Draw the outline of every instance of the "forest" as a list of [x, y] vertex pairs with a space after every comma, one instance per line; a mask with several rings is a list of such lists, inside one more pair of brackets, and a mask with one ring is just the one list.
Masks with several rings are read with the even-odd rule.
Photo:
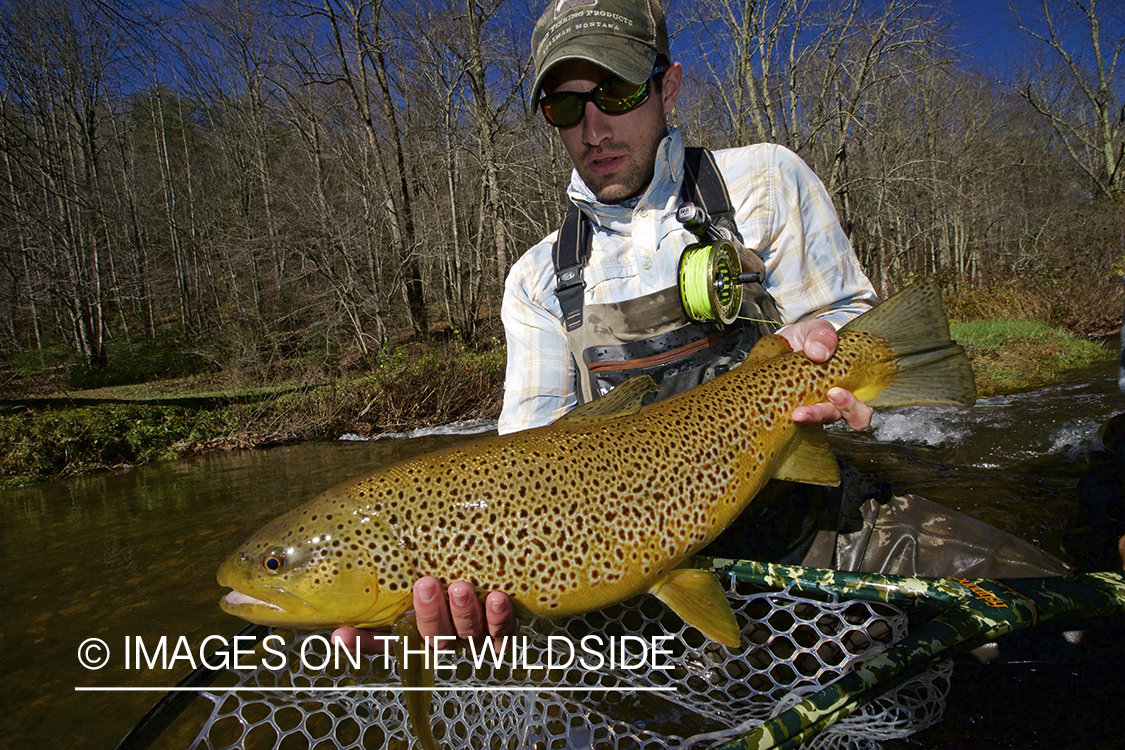
[[[4, 353], [71, 351], [89, 374], [109, 367], [114, 342], [158, 342], [207, 367], [268, 371], [278, 363], [303, 358], [332, 373], [365, 364], [401, 342], [443, 336], [471, 345], [496, 338], [502, 280], [514, 259], [561, 222], [571, 167], [557, 138], [530, 104], [530, 33], [541, 4], [511, 0], [0, 0], [0, 348]], [[1125, 7], [1108, 1], [1017, 0], [1009, 5], [1005, 21], [1020, 40], [1017, 48], [983, 58], [964, 45], [970, 30], [941, 3], [901, 0], [673, 0], [667, 4], [673, 54], [685, 65], [688, 82], [673, 120], [688, 142], [716, 149], [770, 140], [795, 150], [822, 177], [865, 269], [881, 294], [931, 274], [946, 281], [961, 316], [1019, 315], [1079, 330], [1120, 313], [1125, 252]]]

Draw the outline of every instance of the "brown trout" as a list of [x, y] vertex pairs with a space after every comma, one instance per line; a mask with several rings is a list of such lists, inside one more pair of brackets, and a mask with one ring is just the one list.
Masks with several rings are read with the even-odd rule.
[[233, 590], [220, 604], [225, 611], [255, 623], [303, 628], [347, 625], [387, 630], [412, 606], [411, 586], [420, 576], [469, 581], [482, 596], [493, 589], [508, 592], [518, 614], [557, 617], [600, 609], [647, 591], [705, 634], [731, 647], [739, 645], [739, 628], [717, 580], [709, 574], [676, 566], [708, 544], [738, 516], [771, 477], [827, 485], [839, 483], [838, 468], [821, 427], [797, 426], [790, 417], [796, 407], [825, 401], [829, 387], [844, 387], [872, 406], [920, 404], [971, 405], [976, 397], [972, 372], [962, 348], [951, 340], [937, 285], [930, 282], [909, 288], [841, 328], [838, 350], [827, 363], [813, 363], [778, 336], [763, 338], [740, 367], [688, 391], [641, 409], [641, 398], [654, 388], [648, 376], [636, 378], [546, 427], [481, 440], [396, 464], [330, 490], [265, 526], [222, 564], [217, 581]]

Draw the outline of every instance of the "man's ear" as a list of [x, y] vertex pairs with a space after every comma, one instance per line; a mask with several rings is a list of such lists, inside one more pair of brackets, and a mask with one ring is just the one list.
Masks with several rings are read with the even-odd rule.
[[669, 114], [675, 107], [680, 94], [683, 80], [684, 72], [682, 65], [678, 62], [674, 62], [663, 74], [661, 93], [664, 115]]

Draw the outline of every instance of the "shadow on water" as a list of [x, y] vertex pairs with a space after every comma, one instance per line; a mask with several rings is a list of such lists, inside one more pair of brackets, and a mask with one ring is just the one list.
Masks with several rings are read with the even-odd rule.
[[[213, 579], [220, 561], [262, 523], [328, 487], [388, 463], [467, 439], [447, 435], [386, 441], [322, 443], [209, 455], [119, 472], [74, 478], [0, 493], [0, 551], [3, 561], [3, 629], [0, 638], [0, 701], [9, 708], [0, 715], [0, 745], [15, 747], [113, 747], [158, 696], [151, 693], [75, 693], [76, 686], [154, 686], [175, 684], [192, 666], [182, 659], [168, 670], [124, 668], [125, 638], [141, 636], [147, 645], [166, 635], [172, 648], [182, 635], [196, 652], [206, 635], [233, 635], [243, 623], [221, 612], [216, 602], [224, 592]], [[901, 490], [915, 492], [1004, 528], [1057, 552], [1076, 483], [1101, 422], [1125, 408], [1114, 365], [1087, 371], [1059, 386], [984, 401], [974, 410], [895, 410], [879, 415], [871, 435], [833, 434], [834, 446], [861, 470], [879, 473]], [[948, 719], [903, 747], [1033, 747], [1047, 734], [1054, 746], [1096, 747], [1088, 742], [1071, 745], [1059, 732], [1074, 734], [1060, 718], [1070, 705], [1064, 691], [1090, 682], [1076, 667], [1010, 666], [993, 669], [966, 666], [960, 683], [957, 671]], [[105, 640], [112, 654], [108, 666], [93, 672], [78, 665], [79, 645], [94, 637]], [[1025, 706], [1059, 706], [1010, 722], [1016, 698]], [[1087, 721], [1103, 721], [1111, 714], [1122, 732], [1120, 710], [1087, 710]], [[965, 692], [965, 682], [983, 685], [985, 692]]]

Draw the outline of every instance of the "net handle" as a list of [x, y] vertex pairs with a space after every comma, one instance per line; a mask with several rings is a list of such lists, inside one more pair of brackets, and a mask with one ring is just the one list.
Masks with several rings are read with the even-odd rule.
[[718, 746], [717, 750], [787, 750], [797, 747], [882, 694], [898, 686], [935, 663], [1009, 633], [1027, 629], [1064, 615], [1077, 615], [1086, 618], [1125, 614], [1125, 571], [1042, 578], [998, 580], [980, 579], [926, 578], [855, 573], [744, 561], [725, 567], [740, 581], [771, 587], [787, 585], [793, 590], [900, 604], [913, 603], [922, 608], [943, 610], [933, 620], [827, 687], [743, 735]]
[[[172, 722], [199, 696], [199, 692], [174, 690], [166, 693], [155, 703], [117, 745], [117, 750], [147, 750]], [[243, 628], [231, 639], [226, 640], [202, 659], [200, 664], [176, 684], [176, 688], [191, 687], [204, 687], [227, 669], [211, 668], [207, 664], [219, 663], [212, 657], [229, 655], [235, 638], [253, 638], [255, 646], [271, 631], [267, 626], [250, 624]]]

